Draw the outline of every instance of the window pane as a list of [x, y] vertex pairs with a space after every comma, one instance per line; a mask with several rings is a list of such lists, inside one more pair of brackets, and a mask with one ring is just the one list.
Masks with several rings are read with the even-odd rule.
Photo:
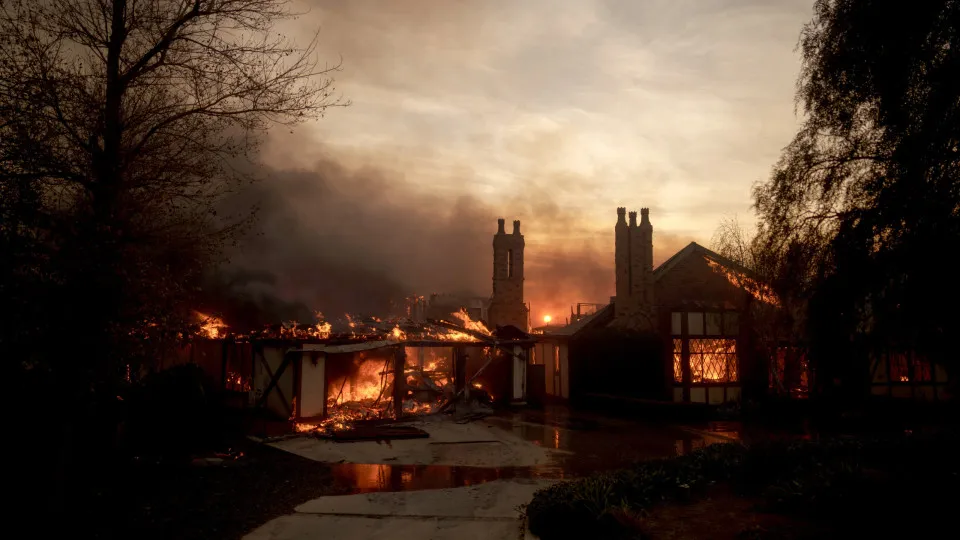
[[735, 336], [739, 334], [738, 313], [736, 312], [725, 312], [723, 317], [724, 321], [723, 335], [730, 336]]
[[688, 313], [688, 333], [691, 335], [703, 335], [703, 313]]
[[676, 312], [671, 313], [671, 331], [672, 335], [682, 335], [681, 321], [682, 323], [682, 313]]
[[682, 339], [673, 339], [673, 366], [674, 382], [682, 382]]
[[692, 339], [689, 341], [691, 369], [694, 382], [715, 383], [734, 382], [738, 381], [738, 372], [736, 348], [736, 339]]
[[908, 382], [910, 381], [908, 360], [906, 355], [902, 353], [892, 353], [889, 355], [890, 369], [890, 375], [889, 380], [892, 382]]
[[722, 313], [706, 313], [706, 334], [708, 335], [717, 336], [721, 334], [722, 327], [721, 329]]
[[704, 374], [703, 374], [705, 382], [724, 382], [726, 379], [726, 353], [721, 340], [710, 339], [708, 340], [703, 340], [704, 356], [703, 358]]
[[691, 375], [691, 382], [695, 383], [699, 383], [703, 382], [703, 353], [695, 353], [691, 351], [689, 355]]
[[917, 382], [930, 382], [932, 378], [930, 362], [928, 360], [914, 356], [912, 359], [913, 367], [913, 380]]

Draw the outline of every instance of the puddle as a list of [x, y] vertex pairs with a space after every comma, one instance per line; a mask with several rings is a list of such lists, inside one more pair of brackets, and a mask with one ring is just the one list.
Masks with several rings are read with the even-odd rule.
[[522, 479], [564, 479], [565, 474], [562, 468], [549, 466], [539, 467], [501, 467], [497, 468], [429, 465], [354, 464], [344, 463], [331, 465], [332, 473], [336, 483], [351, 493], [361, 493], [422, 490], [470, 486], [497, 480]]
[[[503, 413], [476, 421], [490, 429], [507, 431], [528, 442], [548, 449], [559, 450], [550, 464], [532, 467], [483, 467], [424, 465], [366, 464], [331, 464], [333, 474], [338, 484], [353, 493], [434, 489], [469, 486], [503, 479], [571, 479], [602, 471], [625, 467], [640, 461], [688, 454], [712, 444], [754, 439], [755, 434], [750, 433], [738, 422], [713, 422], [688, 426], [648, 423], [633, 420], [605, 418], [593, 415], [572, 415], [564, 408], [542, 411], [524, 411]], [[768, 433], [758, 437], [769, 437]]]

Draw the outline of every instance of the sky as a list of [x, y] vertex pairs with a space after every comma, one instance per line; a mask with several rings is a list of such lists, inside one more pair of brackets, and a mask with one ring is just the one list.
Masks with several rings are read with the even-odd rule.
[[655, 265], [693, 240], [707, 246], [721, 220], [734, 216], [752, 226], [751, 186], [767, 178], [780, 153], [800, 125], [793, 101], [800, 64], [796, 46], [802, 26], [812, 16], [812, 0], [293, 0], [293, 8], [306, 12], [278, 29], [303, 44], [319, 29], [320, 60], [343, 63], [335, 88], [352, 105], [328, 110], [322, 119], [271, 131], [259, 156], [267, 173], [254, 198], [262, 202], [260, 232], [234, 259], [237, 266], [272, 272], [277, 294], [321, 310], [382, 309], [382, 297], [403, 293], [468, 292], [487, 296], [491, 293], [492, 241], [498, 217], [521, 220], [525, 241], [525, 294], [535, 323], [548, 313], [561, 320], [576, 302], [606, 302], [614, 292], [613, 235], [617, 207], [649, 208], [654, 231]]

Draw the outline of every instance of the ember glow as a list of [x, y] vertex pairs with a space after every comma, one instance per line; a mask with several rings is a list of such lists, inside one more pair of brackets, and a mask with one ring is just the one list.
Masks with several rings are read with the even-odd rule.
[[222, 319], [199, 312], [195, 310], [194, 314], [200, 321], [200, 328], [198, 332], [199, 335], [210, 339], [218, 339], [226, 337], [228, 327]]

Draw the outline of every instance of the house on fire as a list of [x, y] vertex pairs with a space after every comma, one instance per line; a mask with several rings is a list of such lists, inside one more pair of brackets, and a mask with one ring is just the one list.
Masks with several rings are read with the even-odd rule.
[[636, 212], [627, 213], [625, 208], [618, 208], [615, 229], [615, 256], [616, 294], [609, 303], [585, 315], [575, 314], [573, 322], [565, 327], [541, 329], [532, 362], [545, 365], [545, 394], [566, 400], [576, 393], [603, 391], [597, 388], [583, 388], [577, 377], [600, 363], [589, 351], [580, 351], [570, 345], [590, 331], [604, 328], [639, 331], [661, 338], [660, 358], [636, 358], [636, 362], [649, 364], [629, 371], [642, 374], [645, 398], [669, 401], [714, 404], [739, 400], [745, 383], [767, 377], [765, 371], [754, 367], [748, 307], [755, 299], [736, 277], [750, 274], [734, 262], [696, 243], [691, 243], [657, 267], [653, 266], [653, 231], [648, 209], [641, 209], [639, 224]]

